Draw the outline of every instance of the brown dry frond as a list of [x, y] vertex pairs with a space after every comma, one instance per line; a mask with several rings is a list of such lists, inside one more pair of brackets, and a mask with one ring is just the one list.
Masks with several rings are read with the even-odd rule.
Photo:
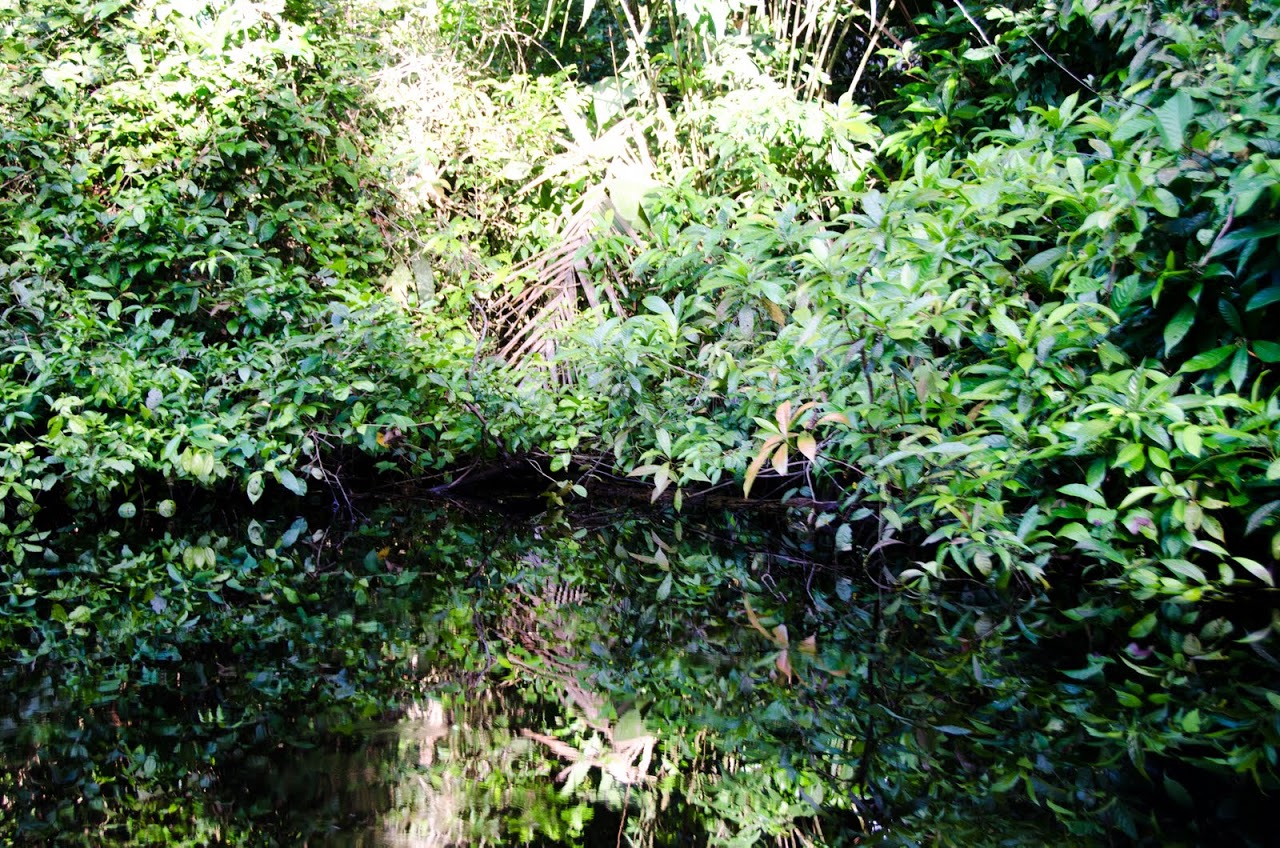
[[595, 279], [583, 254], [597, 236], [613, 207], [603, 186], [597, 186], [585, 194], [562, 222], [559, 237], [554, 244], [511, 269], [511, 277], [530, 281], [524, 286], [513, 290], [490, 302], [487, 310], [499, 340], [498, 356], [510, 365], [516, 365], [539, 353], [546, 364], [554, 360], [556, 333], [566, 327], [580, 314], [582, 303], [594, 309], [607, 302], [615, 314], [623, 315], [618, 294], [626, 294], [626, 281], [619, 272], [607, 265], [603, 279]]
[[573, 322], [585, 308], [598, 309], [606, 305], [614, 315], [626, 317], [619, 298], [627, 294], [625, 273], [606, 261], [593, 267], [586, 256], [591, 245], [608, 228], [634, 239], [634, 233], [627, 220], [639, 204], [639, 195], [653, 183], [654, 164], [649, 154], [643, 123], [627, 118], [593, 139], [582, 126], [564, 152], [550, 159], [537, 177], [522, 187], [520, 193], [531, 192], [543, 183], [571, 173], [604, 171], [604, 179], [589, 188], [562, 216], [555, 243], [510, 269], [509, 279], [518, 283], [506, 293], [490, 302], [486, 311], [498, 335], [498, 356], [511, 366], [526, 362], [538, 353], [556, 381], [571, 377], [554, 365], [555, 335]]

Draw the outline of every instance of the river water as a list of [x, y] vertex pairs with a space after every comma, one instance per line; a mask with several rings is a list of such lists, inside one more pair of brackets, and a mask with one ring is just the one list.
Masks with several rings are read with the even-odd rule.
[[892, 584], [876, 559], [833, 552], [820, 538], [780, 519], [753, 524], [731, 514], [645, 514], [616, 510], [514, 516], [432, 501], [403, 500], [358, 514], [242, 515], [188, 507], [169, 518], [144, 503], [132, 520], [65, 529], [5, 577], [0, 708], [0, 843], [25, 845], [286, 845], [417, 848], [472, 845], [767, 845], [1112, 843], [1155, 839], [1167, 800], [1081, 718], [1108, 708], [1090, 687], [1054, 671], [1088, 661], [1071, 636], [1079, 621], [1057, 615], [1049, 598], [961, 585], [947, 595], [918, 597]]

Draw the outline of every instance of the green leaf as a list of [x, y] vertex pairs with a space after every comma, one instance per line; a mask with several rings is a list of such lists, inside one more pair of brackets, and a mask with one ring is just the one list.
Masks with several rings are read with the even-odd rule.
[[1269, 364], [1280, 363], [1280, 343], [1265, 341], [1254, 341], [1249, 344], [1253, 353], [1261, 361]]
[[1179, 90], [1176, 94], [1154, 111], [1158, 127], [1167, 149], [1174, 152], [1180, 152], [1185, 145], [1185, 133], [1194, 115], [1194, 104], [1187, 91]]
[[841, 524], [836, 533], [835, 541], [837, 550], [843, 552], [852, 550], [852, 527], [848, 524]]
[[1104, 498], [1100, 492], [1083, 484], [1076, 483], [1062, 486], [1057, 491], [1063, 494], [1080, 498], [1100, 507], [1106, 508], [1106, 503]]
[[1003, 306], [996, 309], [991, 315], [990, 320], [994, 327], [1003, 335], [1013, 339], [1021, 343], [1023, 339], [1021, 331], [1015, 322], [1008, 317]]
[[1169, 355], [1186, 336], [1195, 322], [1196, 312], [1196, 306], [1192, 303], [1186, 303], [1169, 322], [1164, 329], [1165, 356]]
[[672, 576], [669, 572], [658, 587], [656, 598], [658, 602], [665, 601], [670, 595], [672, 588]]
[[[1253, 511], [1248, 518], [1245, 530], [1245, 535], [1248, 536], [1255, 532], [1265, 523], [1268, 518], [1280, 508], [1280, 500], [1272, 500]], [[1276, 463], [1280, 463], [1279, 459]]]
[[1143, 638], [1152, 632], [1157, 624], [1157, 617], [1155, 613], [1149, 613], [1129, 628], [1129, 635], [1134, 638]]
[[1071, 157], [1066, 162], [1066, 167], [1068, 175], [1077, 193], [1083, 193], [1085, 182], [1085, 172], [1082, 161], [1077, 157]]
[[1262, 309], [1280, 300], [1280, 285], [1273, 285], [1254, 294], [1248, 301], [1245, 308], [1246, 312], [1250, 312]]
[[970, 729], [953, 725], [939, 725], [934, 728], [944, 734], [950, 736], [964, 736], [969, 735], [973, 732]]
[[655, 295], [648, 295], [643, 300], [643, 304], [647, 309], [656, 314], [666, 317], [674, 317], [671, 307], [661, 298]]
[[1096, 663], [1092, 662], [1087, 668], [1079, 669], [1063, 670], [1063, 674], [1074, 679], [1081, 680], [1087, 680], [1101, 675], [1105, 665], [1101, 662]]
[[1163, 776], [1163, 782], [1166, 793], [1172, 800], [1180, 806], [1189, 810], [1195, 808], [1195, 802], [1191, 795], [1183, 785], [1167, 774]]
[[264, 478], [262, 472], [254, 472], [249, 478], [246, 485], [246, 494], [251, 503], [256, 503], [261, 497], [265, 490]]
[[1187, 360], [1180, 369], [1180, 373], [1189, 373], [1207, 370], [1217, 367], [1229, 357], [1235, 349], [1236, 345], [1226, 345], [1196, 355]]
[[1263, 565], [1255, 560], [1241, 557], [1233, 557], [1234, 561], [1243, 567], [1256, 578], [1270, 587], [1275, 587], [1274, 579], [1270, 571]]
[[1169, 570], [1180, 576], [1202, 585], [1207, 584], [1208, 580], [1203, 570], [1197, 566], [1185, 560], [1175, 559], [1166, 559], [1161, 561]]
[[294, 475], [291, 471], [286, 469], [279, 472], [277, 478], [281, 485], [298, 496], [304, 496], [307, 492], [307, 485], [305, 480], [301, 479]]
[[1157, 187], [1151, 192], [1153, 206], [1157, 212], [1166, 217], [1171, 218], [1177, 217], [1180, 209], [1176, 196], [1165, 188]]
[[1231, 380], [1235, 386], [1237, 391], [1241, 390], [1247, 378], [1249, 363], [1247, 350], [1241, 346], [1236, 352], [1231, 364], [1229, 371], [1229, 375]]
[[1219, 300], [1218, 305], [1219, 313], [1229, 328], [1234, 332], [1238, 334], [1244, 334], [1244, 328], [1239, 314], [1235, 307], [1227, 300]]

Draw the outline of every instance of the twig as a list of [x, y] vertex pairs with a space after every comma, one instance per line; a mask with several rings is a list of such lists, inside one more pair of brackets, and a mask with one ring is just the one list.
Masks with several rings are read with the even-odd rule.
[[[889, 16], [896, 4], [896, 0], [891, 1], [884, 14], [876, 24], [869, 36], [868, 42], [853, 78], [848, 88], [850, 94], [855, 91], [867, 66], [870, 56], [874, 53], [876, 45], [881, 34], [885, 29]], [[861, 291], [861, 279], [866, 270], [859, 274], [858, 283]]]
[[962, 13], [966, 19], [987, 45], [993, 48], [996, 52], [995, 57], [998, 63], [1005, 64], [998, 47], [989, 39], [985, 33], [960, 0], [953, 0], [954, 4]]
[[1208, 250], [1195, 266], [1198, 269], [1202, 269], [1215, 254], [1219, 243], [1229, 230], [1234, 222], [1234, 209], [1236, 201], [1233, 197], [1229, 204], [1226, 220], [1216, 235]]

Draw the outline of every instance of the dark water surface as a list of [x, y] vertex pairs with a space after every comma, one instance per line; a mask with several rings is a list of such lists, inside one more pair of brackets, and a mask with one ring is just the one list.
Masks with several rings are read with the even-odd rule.
[[[1135, 771], [1122, 742], [1103, 741], [1084, 718], [1108, 707], [1089, 687], [1054, 670], [1086, 665], [1085, 649], [1043, 596], [1013, 599], [974, 584], [945, 597], [916, 597], [886, 583], [872, 559], [829, 551], [786, 524], [747, 526], [732, 516], [650, 516], [614, 511], [520, 519], [410, 500], [354, 521], [332, 516], [254, 518], [193, 512], [165, 518], [147, 509], [114, 526], [70, 530], [7, 574], [0, 640], [8, 659], [0, 675], [0, 844], [413, 846], [572, 845], [1110, 844], [1165, 839], [1156, 828], [1197, 817], [1161, 812], [1168, 799]], [[1233, 811], [1212, 800], [1219, 820]]]

